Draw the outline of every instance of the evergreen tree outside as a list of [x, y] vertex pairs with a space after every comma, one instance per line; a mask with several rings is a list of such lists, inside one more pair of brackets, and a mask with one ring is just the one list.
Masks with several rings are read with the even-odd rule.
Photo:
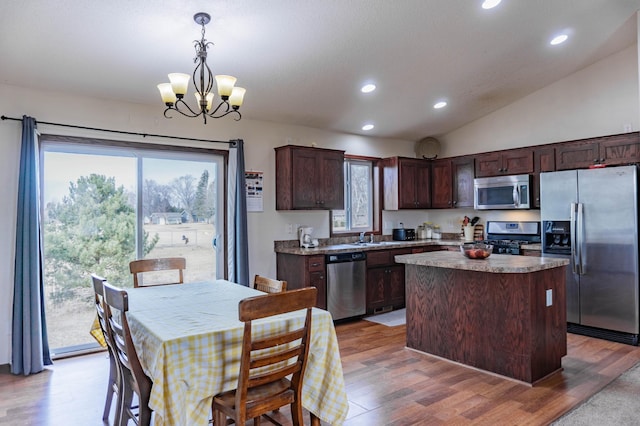
[[212, 215], [212, 205], [209, 199], [209, 172], [205, 169], [202, 174], [196, 190], [194, 205], [194, 214], [196, 217], [196, 221], [201, 222], [206, 222], [208, 223]]
[[[128, 200], [129, 195], [122, 186], [116, 187], [114, 178], [96, 174], [79, 177], [76, 183], [70, 182], [69, 195], [64, 197], [62, 201], [49, 203], [46, 208], [47, 218], [45, 225], [44, 251], [46, 260], [45, 284], [56, 290], [51, 295], [56, 303], [62, 302], [76, 297], [76, 293], [81, 294], [81, 289], [88, 286], [90, 272], [106, 277], [115, 284], [121, 286], [129, 286], [131, 282], [128, 263], [135, 258], [135, 240], [136, 218], [135, 210]], [[157, 234], [151, 240], [145, 231], [143, 245], [143, 250], [145, 254], [152, 250], [158, 240]]]

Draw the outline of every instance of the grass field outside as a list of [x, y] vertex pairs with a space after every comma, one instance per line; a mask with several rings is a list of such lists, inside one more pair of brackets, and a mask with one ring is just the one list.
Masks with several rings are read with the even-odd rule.
[[[198, 223], [188, 223], [177, 225], [144, 225], [145, 230], [152, 236], [158, 233], [159, 239], [157, 246], [145, 257], [149, 258], [168, 257], [186, 257], [185, 282], [192, 282], [216, 279], [216, 258], [212, 243], [216, 231], [212, 224]], [[88, 344], [96, 342], [89, 333], [92, 324], [96, 316], [95, 308], [93, 304], [93, 289], [91, 285], [90, 274], [94, 271], [85, 271], [87, 278], [87, 284], [74, 299], [54, 304], [49, 296], [52, 289], [45, 287], [45, 302], [46, 318], [50, 348], [55, 349]], [[125, 283], [112, 283], [116, 286], [133, 287], [132, 280]]]

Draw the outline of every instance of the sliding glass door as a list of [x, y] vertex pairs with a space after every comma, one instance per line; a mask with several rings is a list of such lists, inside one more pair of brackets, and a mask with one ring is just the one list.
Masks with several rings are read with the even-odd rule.
[[224, 217], [224, 155], [212, 153], [142, 149], [128, 146], [106, 146], [93, 144], [50, 142], [43, 138], [42, 165], [44, 236], [44, 276], [47, 322], [51, 349], [55, 355], [86, 349], [97, 344], [89, 333], [95, 317], [95, 309], [92, 303], [93, 291], [90, 284], [90, 273], [98, 273], [117, 286], [132, 287], [128, 263], [135, 258], [169, 257], [186, 257], [185, 281], [201, 281], [223, 276], [223, 250], [215, 251], [215, 245], [222, 248]]

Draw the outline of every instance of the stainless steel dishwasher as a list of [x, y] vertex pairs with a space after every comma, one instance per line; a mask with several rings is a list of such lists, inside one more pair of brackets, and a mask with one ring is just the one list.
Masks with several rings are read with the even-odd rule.
[[327, 308], [334, 320], [338, 320], [362, 315], [366, 314], [366, 254], [363, 252], [355, 252], [353, 253], [342, 253], [326, 255], [327, 273]]

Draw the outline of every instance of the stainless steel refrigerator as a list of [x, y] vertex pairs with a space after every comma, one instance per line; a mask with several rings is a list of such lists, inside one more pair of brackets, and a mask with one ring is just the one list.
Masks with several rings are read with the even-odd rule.
[[540, 185], [543, 256], [557, 256], [570, 258], [566, 281], [567, 317], [569, 331], [637, 345], [640, 328], [640, 318], [638, 228], [638, 170], [636, 166], [624, 166], [593, 169], [540, 173]]

